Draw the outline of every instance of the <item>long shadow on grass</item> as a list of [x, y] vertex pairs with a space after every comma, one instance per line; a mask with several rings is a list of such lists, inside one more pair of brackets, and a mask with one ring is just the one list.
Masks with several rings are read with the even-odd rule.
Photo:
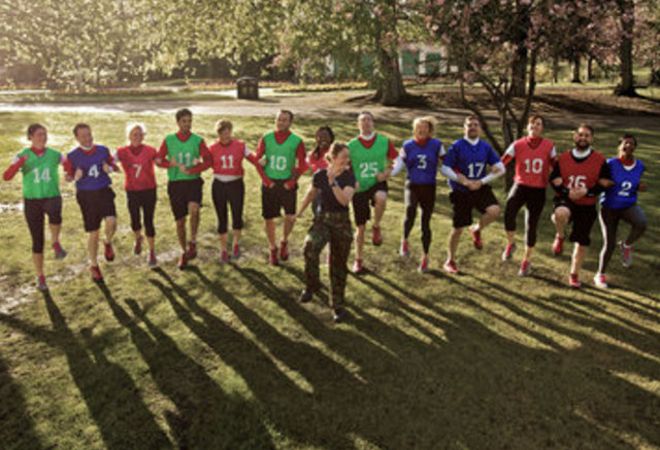
[[[282, 288], [259, 272], [237, 266], [237, 271], [256, 288], [284, 310], [317, 340], [361, 367], [358, 375], [367, 382], [362, 389], [348, 389], [330, 398], [318, 399], [354, 425], [349, 429], [373, 444], [395, 448], [534, 448], [549, 447], [572, 448], [630, 448], [617, 434], [622, 431], [616, 416], [613, 420], [606, 408], [614, 405], [609, 399], [613, 391], [631, 401], [623, 406], [624, 431], [635, 432], [654, 444], [657, 440], [651, 427], [654, 408], [658, 402], [653, 396], [608, 374], [586, 377], [579, 363], [563, 367], [558, 347], [552, 351], [532, 349], [512, 341], [492, 331], [479, 322], [462, 314], [441, 311], [437, 325], [443, 328], [446, 342], [425, 344], [400, 330], [396, 324], [387, 323], [364, 307], [364, 301], [349, 302], [349, 308], [355, 315], [346, 326], [329, 328], [296, 302], [289, 289]], [[644, 411], [638, 412], [639, 405], [643, 405]]]
[[[193, 268], [191, 272], [195, 273], [220, 301], [228, 307], [268, 350], [269, 355], [255, 343], [203, 307], [165, 272], [157, 272], [164, 280], [166, 284], [154, 279], [149, 281], [160, 290], [170, 303], [176, 315], [191, 331], [216, 352], [219, 357], [242, 377], [258, 401], [264, 407], [269, 421], [282, 433], [301, 445], [323, 446], [331, 443], [334, 448], [350, 448], [351, 444], [344, 435], [337, 433], [333, 423], [333, 412], [321, 406], [318, 399], [331, 399], [343, 391], [354, 391], [360, 388], [358, 381], [339, 364], [305, 343], [290, 340], [218, 284], [210, 281], [199, 269]], [[306, 389], [290, 379], [274, 361], [279, 361], [289, 370], [296, 372], [311, 387]]]
[[27, 409], [20, 385], [14, 380], [10, 373], [10, 370], [4, 359], [0, 357], [0, 398], [3, 399], [0, 403], [0, 421], [2, 425], [0, 428], [0, 442], [4, 448], [17, 449], [29, 448], [30, 449], [40, 449], [45, 447], [41, 442], [34, 429], [35, 425], [33, 420]]
[[269, 434], [252, 406], [244, 400], [224, 393], [217, 383], [208, 375], [204, 367], [198, 364], [178, 347], [174, 340], [151, 321], [144, 310], [132, 299], [125, 300], [135, 317], [146, 325], [148, 332], [142, 329], [133, 318], [117, 303], [108, 289], [103, 287], [103, 292], [114, 316], [120, 324], [127, 328], [136, 347], [149, 367], [153, 379], [162, 394], [168, 397], [176, 407], [176, 412], [168, 411], [166, 417], [175, 439], [178, 448], [225, 448], [229, 449], [244, 448], [273, 448]]
[[101, 434], [105, 447], [112, 449], [143, 448], [172, 448], [171, 443], [140, 396], [139, 390], [128, 373], [120, 365], [110, 362], [98, 347], [90, 330], [83, 331], [83, 337], [88, 346], [82, 345], [79, 339], [68, 326], [65, 318], [49, 293], [44, 294], [46, 307], [53, 326], [53, 330], [33, 325], [11, 316], [0, 315], [0, 320], [10, 326], [19, 330], [31, 338], [57, 348], [64, 352], [68, 363], [70, 372]]

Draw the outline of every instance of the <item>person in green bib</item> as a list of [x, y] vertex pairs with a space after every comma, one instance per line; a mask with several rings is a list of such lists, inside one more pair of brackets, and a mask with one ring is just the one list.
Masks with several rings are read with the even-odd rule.
[[278, 250], [276, 240], [275, 218], [280, 216], [281, 208], [285, 213], [282, 239], [280, 243], [279, 258], [284, 261], [288, 260], [288, 238], [293, 229], [296, 218], [297, 182], [299, 176], [306, 171], [306, 153], [303, 141], [299, 136], [291, 132], [290, 128], [294, 118], [293, 113], [287, 110], [281, 110], [277, 113], [275, 122], [276, 130], [267, 133], [260, 139], [256, 151], [256, 156], [265, 167], [257, 166], [263, 181], [262, 190], [262, 215], [265, 221], [265, 227], [270, 249], [269, 264], [278, 265]]
[[356, 227], [355, 241], [356, 255], [353, 270], [355, 274], [364, 272], [363, 259], [366, 223], [370, 220], [372, 204], [374, 207], [374, 221], [372, 229], [372, 243], [377, 246], [382, 245], [381, 221], [385, 210], [388, 190], [387, 182], [392, 170], [392, 163], [399, 154], [393, 144], [387, 137], [375, 132], [373, 115], [369, 111], [359, 113], [357, 121], [360, 134], [348, 142], [349, 152], [353, 171], [358, 184], [358, 188], [352, 200]]
[[32, 239], [32, 249], [33, 261], [37, 275], [37, 284], [39, 289], [45, 292], [48, 288], [44, 272], [44, 217], [48, 215], [52, 246], [56, 259], [63, 259], [67, 254], [59, 242], [62, 219], [62, 199], [59, 186], [59, 167], [63, 161], [63, 155], [58, 151], [46, 146], [47, 142], [47, 130], [43, 125], [36, 123], [30, 125], [27, 130], [27, 136], [31, 143], [30, 147], [25, 148], [16, 155], [11, 164], [3, 174], [3, 179], [8, 182], [21, 170], [22, 176], [24, 207], [24, 213]]
[[[167, 168], [168, 178], [168, 193], [171, 207], [176, 223], [177, 236], [182, 252], [177, 265], [179, 269], [184, 269], [189, 261], [197, 256], [196, 243], [200, 217], [200, 208], [202, 201], [202, 190], [203, 180], [199, 173], [189, 173], [188, 169], [193, 167], [203, 159], [210, 157], [210, 153], [202, 137], [191, 132], [192, 124], [192, 112], [185, 108], [176, 112], [176, 121], [179, 128], [178, 132], [166, 136], [158, 152], [156, 161], [159, 166]], [[190, 241], [187, 243], [186, 228], [186, 218], [190, 214]]]

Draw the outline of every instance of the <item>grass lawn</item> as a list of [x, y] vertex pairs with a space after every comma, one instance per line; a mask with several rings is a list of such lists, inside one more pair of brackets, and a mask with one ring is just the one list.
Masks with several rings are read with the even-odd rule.
[[[413, 258], [405, 261], [396, 255], [403, 214], [403, 175], [392, 181], [384, 226], [385, 244], [380, 248], [366, 247], [367, 276], [349, 277], [347, 296], [351, 320], [334, 327], [327, 308], [318, 300], [306, 307], [296, 302], [303, 278], [302, 244], [312, 213], [297, 223], [292, 239], [292, 259], [278, 268], [267, 266], [258, 179], [253, 168], [247, 168], [246, 228], [243, 241], [244, 257], [235, 264], [219, 266], [214, 212], [210, 199], [210, 174], [205, 174], [199, 258], [183, 273], [176, 269], [175, 229], [166, 196], [164, 171], [159, 171], [159, 201], [156, 220], [161, 269], [149, 272], [144, 259], [131, 255], [132, 241], [121, 174], [113, 177], [120, 223], [116, 241], [118, 257], [113, 264], [102, 263], [107, 286], [101, 288], [90, 281], [85, 265], [85, 236], [71, 184], [64, 187], [63, 246], [70, 252], [65, 262], [56, 262], [48, 251], [46, 265], [52, 286], [49, 296], [34, 292], [29, 235], [20, 210], [0, 211], [0, 240], [4, 245], [0, 268], [0, 296], [7, 302], [24, 302], [0, 316], [0, 449], [182, 448], [394, 448], [523, 448], [660, 448], [660, 234], [659, 129], [612, 128], [596, 130], [596, 147], [613, 156], [620, 132], [635, 132], [640, 140], [638, 155], [647, 163], [649, 192], [640, 196], [651, 226], [637, 246], [634, 268], [623, 270], [615, 254], [610, 267], [613, 289], [604, 293], [590, 286], [602, 238], [597, 224], [583, 275], [586, 287], [578, 292], [565, 288], [569, 256], [551, 257], [549, 249], [553, 234], [549, 204], [544, 212], [532, 278], [516, 277], [520, 252], [511, 264], [499, 261], [505, 235], [501, 219], [485, 232], [485, 248], [477, 252], [465, 236], [459, 250], [460, 276], [446, 276], [440, 269], [451, 218], [445, 183], [439, 183], [430, 274], [421, 275], [415, 270], [421, 247], [418, 228], [412, 234]], [[114, 147], [124, 143], [124, 123], [138, 118], [148, 125], [147, 143], [157, 146], [175, 124], [170, 116], [0, 113], [0, 160], [6, 163], [23, 144], [24, 128], [35, 120], [48, 125], [51, 145], [65, 151], [74, 144], [70, 129], [83, 119], [92, 125], [97, 142]], [[234, 118], [235, 133], [254, 148], [259, 135], [271, 127], [271, 118]], [[20, 180], [0, 183], [0, 203], [11, 206], [21, 202]], [[409, 123], [378, 124], [398, 145], [409, 136]], [[216, 116], [195, 116], [194, 128], [210, 140]], [[319, 121], [300, 120], [295, 127], [309, 145]], [[355, 134], [353, 121], [331, 121], [340, 141]], [[554, 128], [548, 132], [562, 150], [570, 146], [570, 130]], [[461, 135], [458, 128], [441, 126], [438, 135], [446, 142]], [[503, 205], [505, 196], [500, 183], [496, 191]], [[310, 184], [306, 176], [301, 191]]]

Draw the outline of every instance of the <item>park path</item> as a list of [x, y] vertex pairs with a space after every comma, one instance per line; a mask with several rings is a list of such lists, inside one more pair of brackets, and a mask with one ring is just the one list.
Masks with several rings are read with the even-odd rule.
[[[279, 109], [286, 108], [305, 118], [324, 119], [352, 119], [361, 111], [368, 109], [380, 120], [397, 122], [410, 121], [415, 117], [422, 115], [432, 115], [441, 122], [459, 126], [468, 111], [460, 108], [387, 107], [366, 101], [364, 97], [371, 91], [342, 91], [311, 93], [276, 93], [271, 90], [264, 91], [260, 100], [256, 101], [242, 100], [231, 98], [235, 92], [231, 91], [215, 91], [219, 98], [198, 100], [193, 99], [141, 100], [117, 102], [93, 102], [87, 101], [81, 104], [64, 103], [0, 103], [0, 112], [76, 113], [93, 114], [172, 114], [178, 109], [187, 107], [197, 114], [231, 116], [251, 116], [264, 117], [273, 116]], [[594, 113], [596, 114], [576, 113], [543, 104], [543, 112], [556, 126], [571, 127], [580, 121], [589, 121], [596, 126], [656, 128], [660, 127], [660, 120], [658, 116], [610, 114]], [[485, 110], [486, 118], [497, 120], [495, 111]]]

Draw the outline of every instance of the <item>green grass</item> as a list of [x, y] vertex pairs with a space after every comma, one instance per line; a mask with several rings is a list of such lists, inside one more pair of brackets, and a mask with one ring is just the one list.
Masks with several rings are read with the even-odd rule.
[[[401, 260], [396, 254], [403, 212], [402, 177], [393, 180], [384, 228], [385, 244], [379, 249], [367, 245], [366, 264], [372, 271], [364, 277], [349, 277], [347, 299], [352, 317], [348, 323], [333, 327], [327, 308], [317, 301], [305, 307], [295, 301], [302, 286], [302, 241], [311, 220], [309, 214], [295, 226], [291, 261], [278, 268], [267, 266], [257, 175], [248, 167], [244, 258], [234, 265], [219, 266], [208, 172], [205, 177], [199, 258], [191, 269], [181, 273], [175, 269], [175, 231], [165, 193], [165, 174], [159, 170], [159, 201], [156, 220], [162, 270], [149, 272], [143, 259], [130, 254], [132, 244], [121, 174], [114, 177], [120, 228], [116, 240], [118, 259], [103, 266], [108, 288], [93, 285], [85, 269], [85, 236], [71, 185], [65, 185], [63, 243], [70, 253], [64, 263], [46, 258], [52, 293], [43, 297], [29, 288], [33, 281], [29, 237], [21, 212], [0, 212], [0, 239], [3, 243], [0, 296], [26, 301], [9, 312], [0, 314], [0, 448], [106, 448], [455, 448], [657, 448], [660, 444], [659, 237], [659, 129], [629, 129], [640, 136], [639, 156], [647, 162], [650, 191], [640, 197], [652, 225], [638, 245], [634, 268], [625, 271], [612, 259], [612, 291], [570, 291], [564, 286], [569, 257], [550, 257], [551, 226], [548, 206], [544, 213], [533, 278], [516, 278], [517, 265], [499, 262], [504, 236], [501, 220], [485, 231], [485, 250], [474, 251], [466, 235], [459, 249], [463, 276], [448, 277], [439, 271], [450, 221], [447, 189], [442, 182], [433, 223], [432, 271], [425, 276], [414, 271], [420, 249], [418, 229], [413, 232], [413, 260]], [[122, 145], [125, 122], [139, 118], [148, 124], [147, 141], [155, 146], [174, 125], [172, 117], [160, 115], [97, 115], [0, 113], [0, 158], [5, 162], [19, 149], [26, 124], [40, 120], [48, 126], [52, 145], [64, 151], [72, 146], [71, 126], [80, 119], [90, 122], [98, 143]], [[235, 133], [254, 147], [260, 134], [271, 127], [271, 118], [235, 118]], [[611, 156], [623, 127], [598, 130], [598, 146]], [[20, 180], [0, 184], [0, 203], [20, 203]], [[596, 225], [583, 277], [589, 285], [601, 239]], [[409, 123], [378, 125], [399, 144], [409, 133]], [[215, 117], [198, 115], [193, 126], [210, 141]], [[342, 141], [354, 134], [353, 121], [329, 121]], [[314, 130], [322, 121], [300, 121], [295, 127], [310, 145]], [[569, 145], [570, 132], [561, 127], [548, 132], [563, 149]], [[447, 142], [461, 134], [457, 127], [441, 126], [437, 134]], [[503, 204], [505, 196], [499, 184], [498, 195]]]

